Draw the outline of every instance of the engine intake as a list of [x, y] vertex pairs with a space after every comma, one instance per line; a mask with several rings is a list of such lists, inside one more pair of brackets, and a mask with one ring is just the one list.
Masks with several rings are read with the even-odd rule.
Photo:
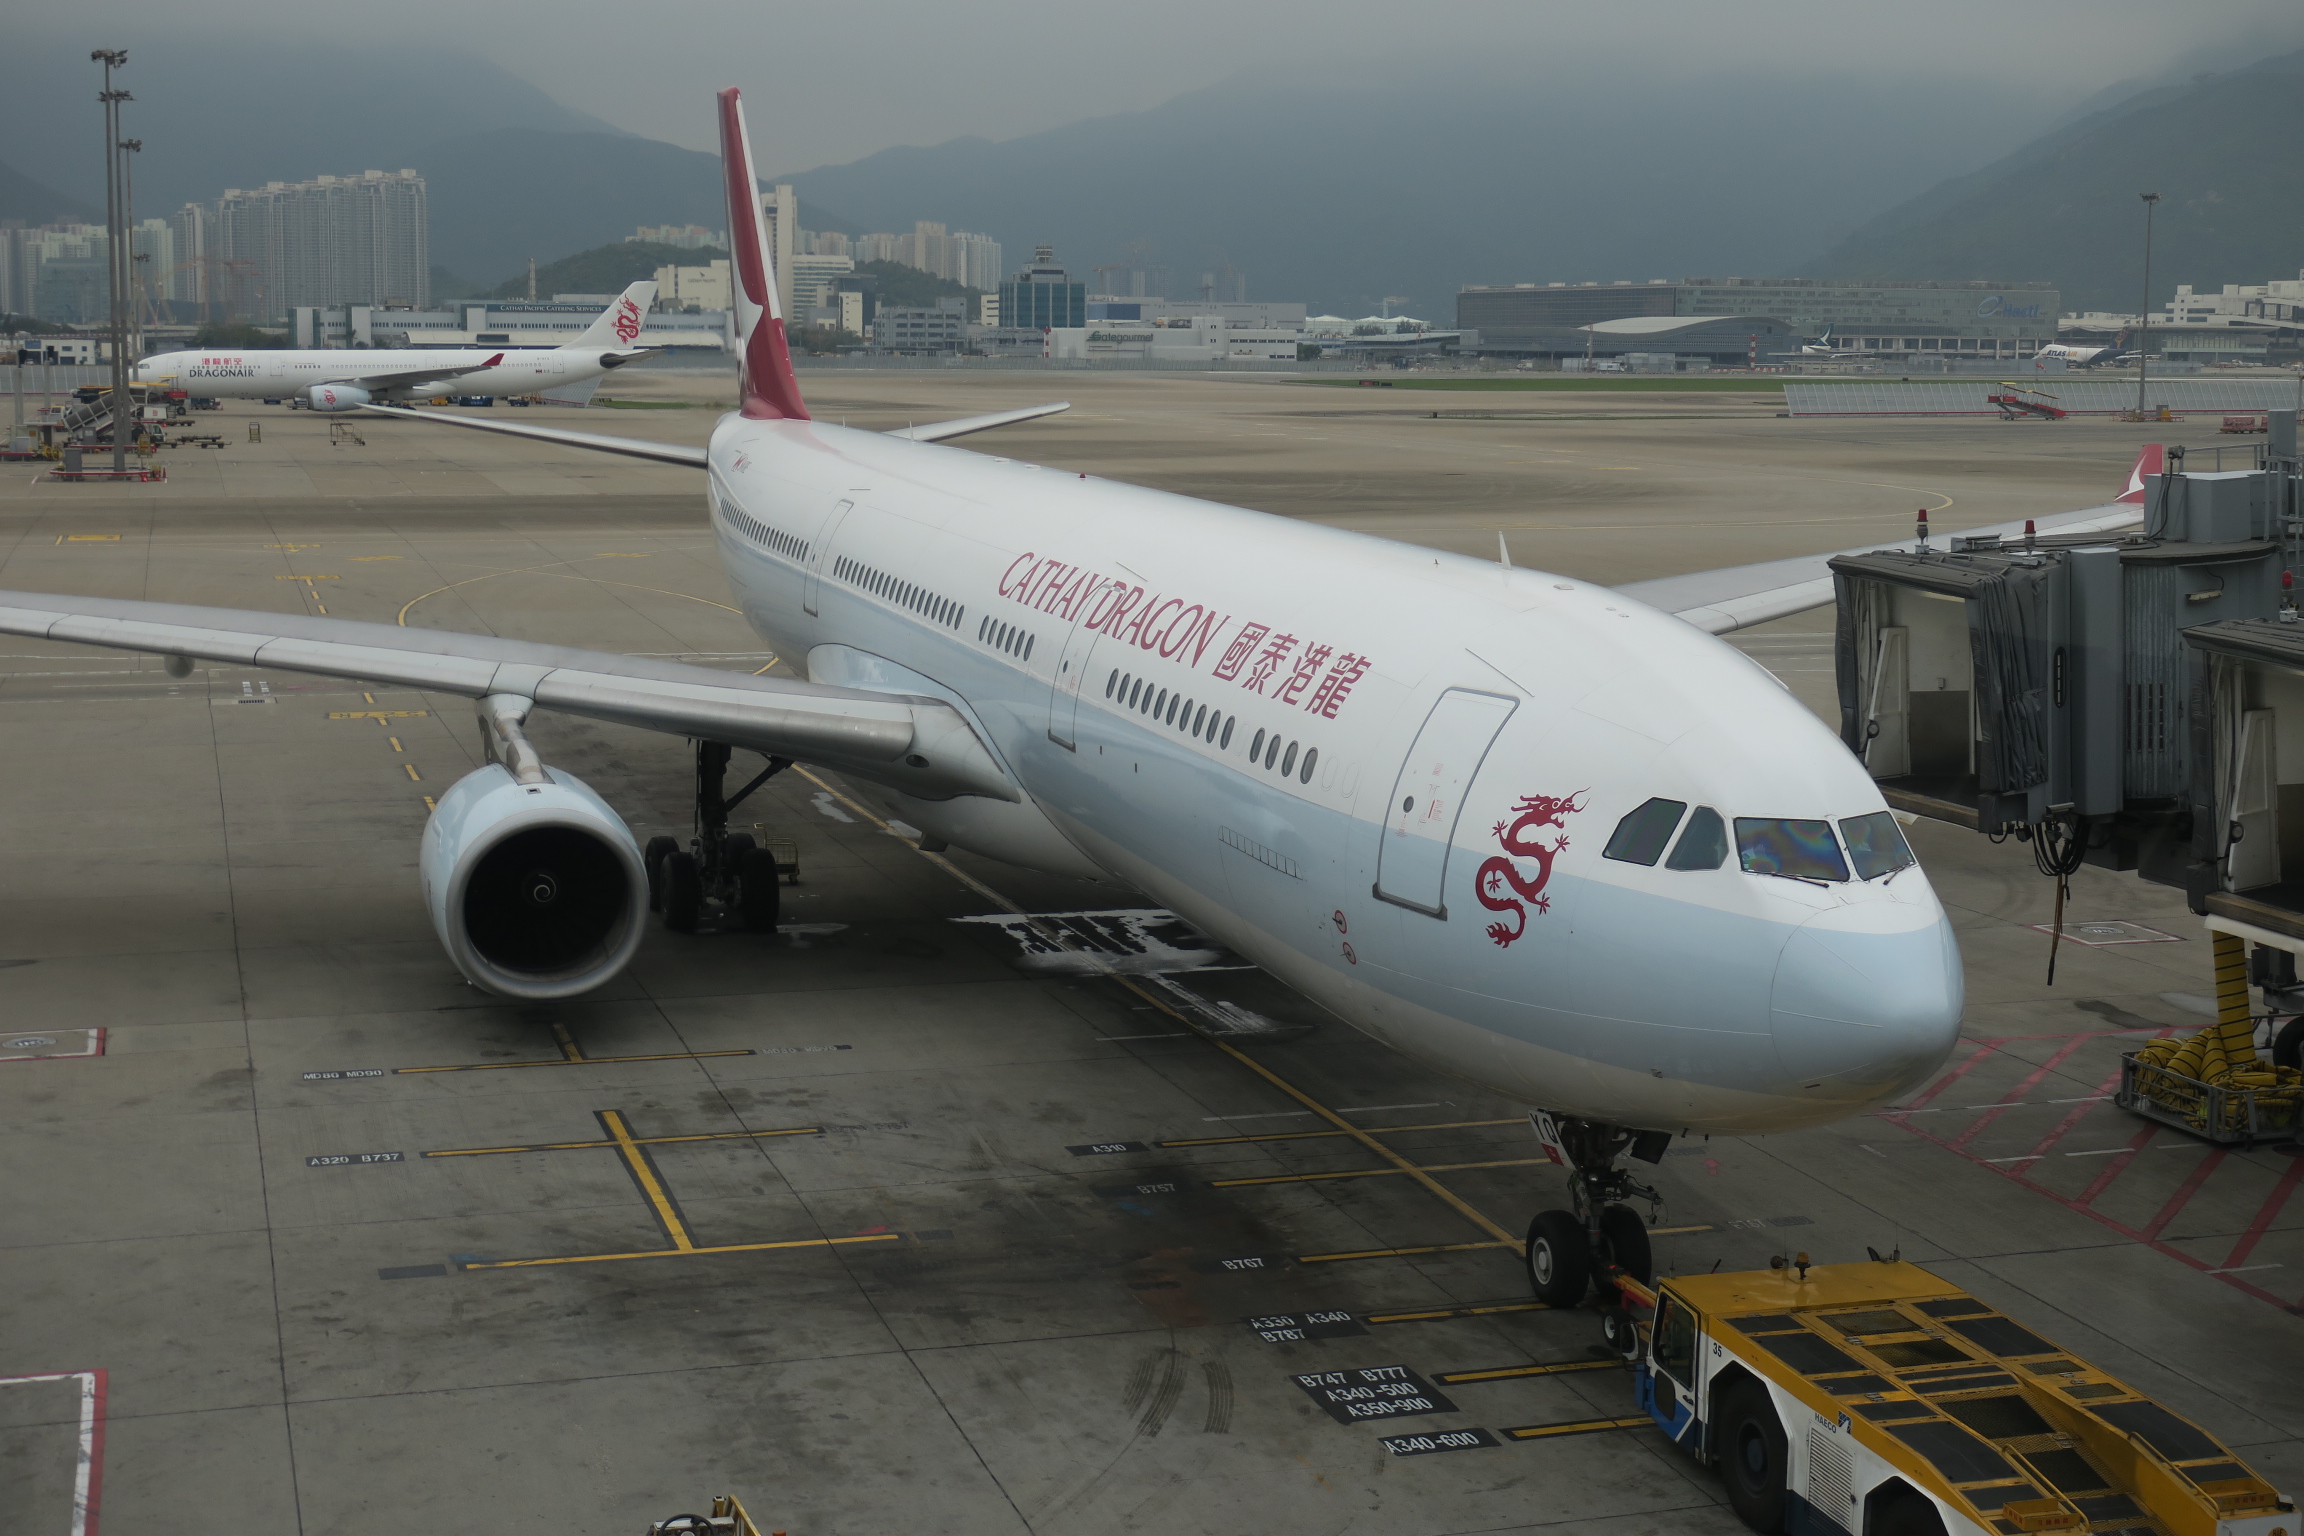
[[543, 1001], [580, 994], [608, 982], [630, 962], [643, 934], [647, 898], [645, 873], [636, 842], [619, 816], [587, 786], [562, 770], [547, 768], [527, 783], [501, 764], [490, 764], [463, 778], [442, 795], [424, 833], [420, 865], [424, 899], [438, 935], [458, 969], [474, 984], [498, 996]]

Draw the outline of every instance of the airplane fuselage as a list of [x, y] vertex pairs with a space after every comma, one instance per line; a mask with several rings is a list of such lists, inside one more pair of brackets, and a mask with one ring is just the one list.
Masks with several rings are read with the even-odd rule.
[[457, 376], [400, 387], [374, 388], [377, 400], [427, 399], [447, 395], [526, 395], [607, 372], [630, 350], [586, 347], [518, 349], [491, 348], [366, 350], [189, 350], [153, 355], [135, 364], [134, 381], [141, 384], [175, 384], [195, 395], [229, 398], [286, 398], [323, 384], [352, 384], [402, 373], [457, 369]]
[[1950, 927], [1921, 870], [1835, 882], [1747, 872], [1731, 846], [1713, 868], [1603, 857], [1624, 818], [1654, 799], [1721, 817], [1797, 819], [1808, 830], [1886, 811], [1863, 767], [1772, 677], [1734, 648], [1606, 588], [1042, 467], [820, 423], [725, 417], [711, 438], [711, 515], [728, 573], [750, 625], [815, 681], [945, 698], [961, 708], [1027, 796], [1019, 806], [971, 796], [933, 803], [881, 790], [879, 803], [931, 836], [1011, 862], [1124, 882], [1365, 1031], [1420, 1060], [1524, 1102], [1633, 1128], [1758, 1133], [1837, 1119], [1893, 1098], [1937, 1067], [1956, 1037], [1963, 983]]

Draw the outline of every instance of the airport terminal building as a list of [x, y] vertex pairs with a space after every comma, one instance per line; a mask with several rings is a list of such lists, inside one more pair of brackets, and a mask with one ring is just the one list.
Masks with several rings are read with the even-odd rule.
[[[1457, 327], [1479, 338], [1467, 351], [1534, 358], [1584, 355], [1586, 325], [1645, 317], [1701, 318], [1775, 317], [1802, 340], [1829, 336], [1835, 346], [1876, 354], [1950, 354], [1984, 358], [2024, 358], [2056, 339], [2060, 294], [2048, 284], [1971, 282], [1841, 282], [1813, 279], [1694, 278], [1675, 281], [1470, 286], [1458, 293]], [[1609, 350], [1604, 340], [1593, 345], [1596, 355]]]

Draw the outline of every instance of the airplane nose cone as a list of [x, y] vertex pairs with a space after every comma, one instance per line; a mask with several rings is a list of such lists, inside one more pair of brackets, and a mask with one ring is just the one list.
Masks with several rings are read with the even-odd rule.
[[1874, 899], [1821, 911], [1796, 931], [1779, 956], [1772, 989], [1772, 1032], [1780, 1063], [1800, 1095], [1849, 1101], [1887, 1099], [1925, 1079], [1945, 1061], [1957, 1040], [1963, 1004], [1963, 973], [1951, 926], [1934, 899], [1917, 904]]

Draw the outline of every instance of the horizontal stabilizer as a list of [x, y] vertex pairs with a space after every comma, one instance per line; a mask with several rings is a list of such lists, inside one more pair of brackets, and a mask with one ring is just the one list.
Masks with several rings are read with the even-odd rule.
[[978, 432], [1051, 415], [1069, 409], [1069, 402], [1055, 402], [1026, 408], [911, 427], [886, 434], [895, 437], [924, 442], [939, 442]]
[[374, 414], [397, 419], [412, 418], [481, 431], [486, 431], [698, 468], [708, 467], [707, 450], [700, 446], [674, 445], [593, 433], [515, 424], [502, 421], [434, 412], [369, 406], [363, 408]]

